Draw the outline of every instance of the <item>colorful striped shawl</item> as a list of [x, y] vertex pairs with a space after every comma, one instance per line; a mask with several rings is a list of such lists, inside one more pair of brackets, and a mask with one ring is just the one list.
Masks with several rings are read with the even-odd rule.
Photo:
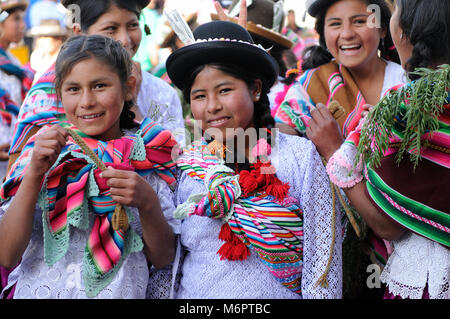
[[[376, 113], [377, 109], [373, 109], [370, 113], [367, 121], [357, 133], [358, 138], [352, 141], [357, 146], [358, 150], [367, 149], [371, 156], [366, 158], [366, 169], [365, 174], [367, 181], [366, 185], [368, 193], [376, 205], [385, 213], [401, 225], [423, 236], [446, 246], [450, 248], [450, 209], [448, 180], [450, 176], [450, 95], [448, 91], [450, 84], [448, 76], [450, 72], [447, 65], [447, 84], [442, 85], [443, 92], [440, 112], [434, 115], [430, 105], [418, 105], [420, 111], [427, 115], [436, 125], [434, 130], [425, 132], [420, 138], [423, 144], [420, 154], [422, 161], [418, 163], [418, 170], [412, 165], [412, 158], [402, 160], [410, 162], [405, 169], [405, 163], [398, 163], [394, 157], [398, 155], [399, 147], [404, 140], [406, 128], [411, 127], [410, 121], [412, 112], [409, 111], [413, 99], [417, 99], [418, 92], [423, 89], [423, 83], [432, 87], [433, 83], [423, 82], [419, 85], [416, 80], [404, 86], [400, 85], [390, 90], [389, 94], [385, 96], [375, 108], [382, 108], [383, 112]], [[387, 141], [376, 145], [374, 134], [389, 126], [389, 136]], [[372, 161], [373, 153], [384, 147], [384, 143], [386, 147], [383, 151], [380, 166]], [[411, 194], [409, 183], [420, 183], [420, 191]], [[386, 118], [385, 114], [389, 114], [389, 109], [399, 110], [392, 119]], [[402, 182], [392, 177], [395, 171], [402, 172]], [[405, 150], [410, 154], [418, 153], [415, 148]], [[423, 173], [423, 166], [435, 173]], [[360, 134], [368, 137], [360, 144]], [[378, 128], [366, 129], [373, 122]], [[419, 116], [422, 121], [429, 121], [423, 114]], [[432, 199], [436, 196], [436, 192], [442, 192], [433, 203]], [[408, 100], [400, 99], [407, 91]], [[441, 202], [437, 209], [436, 202]], [[438, 190], [435, 185], [441, 185]]]
[[20, 153], [24, 144], [26, 143], [27, 139], [31, 137], [33, 128], [39, 128], [45, 125], [50, 125], [59, 123], [61, 121], [57, 118], [57, 114], [64, 113], [62, 104], [58, 101], [54, 87], [55, 72], [54, 74], [54, 65], [47, 70], [32, 87], [29, 91], [21, 107], [15, 129], [15, 132], [11, 143], [10, 154]]
[[[47, 264], [52, 265], [65, 255], [69, 247], [69, 226], [87, 230], [88, 226], [88, 207], [95, 213], [94, 223], [89, 235], [83, 265], [84, 282], [87, 296], [93, 297], [110, 283], [128, 253], [142, 249], [142, 241], [131, 227], [126, 231], [112, 229], [111, 219], [115, 206], [105, 182], [98, 175], [100, 171], [88, 156], [87, 157], [70, 137], [58, 159], [46, 176], [39, 197], [39, 204], [43, 211], [44, 245], [44, 259]], [[93, 139], [78, 131], [88, 145], [105, 165], [123, 169], [134, 170], [142, 176], [155, 172], [170, 185], [175, 182], [175, 164], [172, 160], [172, 150], [177, 144], [171, 133], [149, 119], [144, 119], [137, 133], [106, 142]], [[12, 168], [0, 190], [0, 198], [4, 200], [16, 194], [29, 163], [36, 136], [50, 127], [46, 126], [30, 139]]]
[[363, 107], [366, 103], [362, 95], [348, 70], [343, 66], [333, 61], [318, 68], [308, 70], [304, 72], [297, 82], [295, 82], [286, 95], [284, 100], [279, 107], [275, 116], [275, 121], [285, 123], [296, 129], [301, 133], [305, 133], [309, 120], [311, 117], [309, 109], [311, 105], [313, 106], [318, 103], [322, 103], [327, 106], [333, 100], [337, 101], [345, 108], [345, 114], [337, 120], [345, 137], [349, 136], [357, 126], [360, 119]]
[[279, 203], [274, 197], [260, 192], [246, 197], [242, 196], [239, 181], [239, 176], [234, 171], [222, 164], [217, 157], [211, 154], [207, 148], [207, 143], [202, 140], [195, 142], [188, 147], [177, 161], [178, 167], [184, 171], [192, 178], [204, 182], [208, 189], [207, 194], [192, 195], [186, 202], [178, 207], [175, 213], [175, 217], [182, 218], [193, 215], [206, 216], [212, 218], [221, 218], [227, 222], [233, 233], [248, 247], [258, 254], [261, 260], [280, 283], [295, 292], [301, 295], [301, 277], [303, 262], [303, 230], [302, 213], [294, 198], [286, 198], [283, 203]]

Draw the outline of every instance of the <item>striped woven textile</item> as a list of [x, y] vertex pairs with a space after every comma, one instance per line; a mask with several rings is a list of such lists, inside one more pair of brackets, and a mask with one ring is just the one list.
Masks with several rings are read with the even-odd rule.
[[[421, 138], [423, 145], [421, 152], [422, 159], [415, 168], [406, 156], [398, 165], [395, 159], [404, 136], [404, 132], [408, 125], [405, 115], [410, 101], [400, 101], [399, 113], [395, 115], [394, 124], [380, 167], [375, 167], [370, 164], [366, 164], [365, 176], [367, 180], [366, 186], [368, 193], [373, 201], [380, 209], [394, 220], [411, 231], [444, 245], [450, 248], [450, 207], [448, 182], [450, 177], [450, 92], [442, 108], [442, 112], [436, 115], [438, 125], [436, 130], [426, 132]], [[415, 81], [403, 86], [397, 86], [391, 89], [392, 93], [408, 88], [416, 89]], [[358, 146], [359, 142], [359, 137], [351, 142]], [[409, 154], [416, 150], [408, 150]]]
[[[39, 204], [43, 210], [44, 242], [44, 260], [51, 266], [67, 253], [68, 247], [69, 226], [87, 229], [86, 216], [89, 207], [95, 214], [94, 224], [89, 234], [85, 257], [83, 262], [86, 292], [90, 298], [109, 284], [124, 258], [126, 258], [124, 249], [130, 235], [136, 235], [132, 229], [125, 231], [112, 229], [111, 219], [116, 204], [112, 199], [106, 182], [99, 177], [100, 170], [70, 137], [58, 159], [50, 170], [42, 186]], [[176, 165], [172, 160], [172, 150], [177, 144], [171, 133], [147, 118], [142, 123], [137, 133], [106, 142], [90, 138], [72, 126], [105, 165], [121, 169], [133, 170], [142, 176], [154, 172], [170, 185], [175, 182], [175, 171]], [[27, 168], [36, 137], [50, 127], [46, 126], [28, 141], [19, 158], [14, 164], [0, 191], [0, 196], [3, 201], [16, 194]]]
[[176, 217], [181, 218], [196, 215], [219, 219], [223, 219], [227, 223], [233, 233], [249, 248], [256, 253], [268, 269], [281, 284], [296, 293], [301, 294], [301, 278], [303, 262], [303, 224], [302, 213], [296, 200], [288, 197], [281, 204], [272, 196], [268, 195], [264, 192], [258, 192], [247, 197], [242, 196], [239, 181], [239, 176], [208, 151], [206, 142], [202, 140], [195, 142], [188, 147], [177, 161], [178, 167], [187, 173], [191, 178], [205, 182], [208, 188], [208, 193], [199, 200], [197, 195], [192, 196], [186, 203], [179, 206], [175, 213]]
[[11, 100], [9, 95], [6, 91], [1, 88], [0, 89], [0, 123], [9, 126], [11, 126], [12, 120], [13, 117], [17, 117], [19, 113], [19, 107]]
[[279, 107], [275, 115], [276, 122], [284, 123], [296, 129], [300, 132], [304, 134], [311, 116], [309, 108], [319, 103], [323, 103], [326, 107], [334, 100], [338, 101], [344, 108], [345, 114], [337, 120], [342, 130], [344, 137], [349, 136], [356, 128], [360, 120], [363, 107], [366, 103], [351, 75], [345, 67], [333, 61], [314, 69], [306, 70], [294, 84], [287, 93], [283, 101]]

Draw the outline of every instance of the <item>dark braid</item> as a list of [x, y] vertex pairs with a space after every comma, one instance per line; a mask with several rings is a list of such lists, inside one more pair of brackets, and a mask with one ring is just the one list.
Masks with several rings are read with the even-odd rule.
[[[407, 38], [413, 47], [412, 55], [405, 64], [406, 71], [411, 72], [420, 67], [433, 67], [439, 64], [450, 63], [450, 28], [448, 24], [450, 20], [450, 7], [446, 1], [438, 0], [397, 0], [397, 6], [400, 11], [399, 24], [403, 32], [403, 36]], [[413, 80], [417, 78], [417, 75], [409, 74], [409, 77]]]

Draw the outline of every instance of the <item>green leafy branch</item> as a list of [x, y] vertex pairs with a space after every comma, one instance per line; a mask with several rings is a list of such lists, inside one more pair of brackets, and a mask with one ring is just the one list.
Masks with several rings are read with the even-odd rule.
[[439, 127], [438, 117], [443, 111], [443, 106], [448, 102], [450, 83], [450, 64], [440, 65], [436, 70], [425, 68], [419, 68], [413, 73], [421, 77], [396, 91], [392, 91], [382, 98], [378, 104], [371, 109], [362, 128], [355, 162], [362, 157], [365, 163], [374, 167], [379, 167], [384, 153], [389, 148], [389, 140], [395, 131], [402, 139], [395, 159], [398, 165], [406, 153], [410, 153], [410, 158], [415, 168], [421, 158], [422, 149], [427, 147], [427, 142], [422, 138], [425, 133], [436, 131]]

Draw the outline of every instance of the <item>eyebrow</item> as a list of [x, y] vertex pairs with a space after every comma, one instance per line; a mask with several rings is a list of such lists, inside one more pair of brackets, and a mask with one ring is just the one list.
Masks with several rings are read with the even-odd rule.
[[[368, 14], [356, 14], [358, 15], [354, 15], [350, 17], [350, 19], [354, 19], [356, 18], [363, 17], [367, 18], [368, 16]], [[326, 22], [334, 20], [340, 20], [338, 21], [342, 20], [341, 18], [333, 17], [326, 19]]]
[[[226, 81], [224, 82], [222, 82], [216, 85], [214, 88], [215, 89], [219, 88], [221, 86], [227, 85], [231, 85], [232, 83], [233, 82]], [[191, 95], [195, 94], [195, 93], [207, 91], [204, 89], [196, 89], [191, 91]]]
[[[107, 20], [103, 22], [102, 21], [99, 25], [99, 28], [106, 27], [104, 26], [112, 25], [119, 26], [121, 23], [121, 21], [111, 20]], [[134, 18], [130, 18], [130, 20], [126, 21], [125, 24], [134, 23], [132, 22], [140, 21], [136, 18], [138, 17], [132, 17]]]
[[[95, 83], [108, 81], [110, 79], [107, 77], [102, 77], [95, 79], [91, 81], [90, 80], [90, 84], [94, 84]], [[63, 84], [64, 86], [71, 85], [79, 85], [79, 82], [73, 81], [67, 81], [69, 82], [64, 82]]]

